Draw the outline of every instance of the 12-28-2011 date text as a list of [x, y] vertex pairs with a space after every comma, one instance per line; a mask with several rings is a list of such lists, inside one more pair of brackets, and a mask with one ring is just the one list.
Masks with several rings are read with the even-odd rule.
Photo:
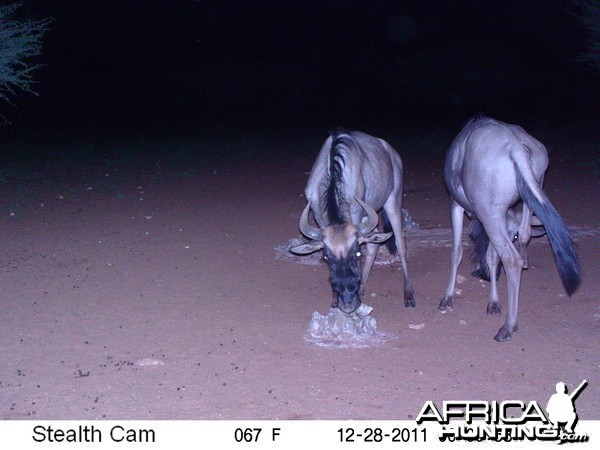
[[337, 429], [340, 442], [387, 442], [410, 443], [425, 443], [427, 440], [427, 430], [423, 428], [413, 428], [397, 427], [387, 430], [377, 427], [366, 427], [360, 430], [351, 427]]

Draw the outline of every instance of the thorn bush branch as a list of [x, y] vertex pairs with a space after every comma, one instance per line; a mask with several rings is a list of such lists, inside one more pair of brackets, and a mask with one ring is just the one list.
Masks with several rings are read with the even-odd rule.
[[10, 97], [16, 95], [17, 91], [23, 91], [38, 95], [33, 89], [34, 81], [32, 73], [43, 65], [36, 63], [31, 63], [30, 58], [40, 55], [42, 50], [42, 39], [52, 19], [18, 21], [11, 18], [22, 4], [15, 3], [5, 6], [0, 6], [0, 99], [4, 100], [14, 106]]
[[587, 38], [587, 52], [583, 53], [578, 59], [584, 61], [589, 61], [595, 64], [600, 71], [600, 0], [575, 0], [576, 5], [579, 7], [580, 11], [577, 15], [586, 30]]

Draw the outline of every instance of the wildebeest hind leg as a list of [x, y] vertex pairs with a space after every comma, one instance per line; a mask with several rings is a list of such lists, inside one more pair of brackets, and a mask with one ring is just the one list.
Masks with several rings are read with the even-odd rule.
[[499, 330], [494, 339], [497, 341], [502, 342], [510, 340], [513, 332], [517, 331], [518, 327], [517, 323], [518, 313], [519, 292], [523, 263], [518, 251], [512, 243], [504, 224], [498, 225], [499, 221], [491, 221], [484, 224], [489, 235], [493, 246], [503, 264], [507, 280], [508, 290], [508, 311], [505, 323]]

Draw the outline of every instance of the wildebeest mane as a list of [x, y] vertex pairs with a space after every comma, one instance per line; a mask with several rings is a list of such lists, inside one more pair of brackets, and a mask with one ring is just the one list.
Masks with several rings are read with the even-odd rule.
[[348, 221], [349, 215], [349, 208], [344, 193], [344, 187], [343, 172], [346, 154], [356, 143], [345, 130], [338, 128], [331, 133], [332, 142], [330, 150], [328, 174], [326, 181], [326, 188], [321, 198], [322, 208], [326, 213], [328, 221], [328, 225], [342, 224]]
[[464, 128], [477, 122], [481, 121], [485, 119], [489, 120], [489, 118], [485, 116], [485, 115], [481, 113], [478, 113], [474, 115], [467, 120], [463, 127]]

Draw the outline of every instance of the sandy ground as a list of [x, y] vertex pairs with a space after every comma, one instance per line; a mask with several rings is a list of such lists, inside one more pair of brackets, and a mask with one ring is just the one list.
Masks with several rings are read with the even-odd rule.
[[[575, 403], [580, 419], [600, 419], [600, 307], [599, 163], [597, 142], [548, 136], [547, 147], [562, 149], [549, 170], [545, 189], [575, 234], [585, 278], [579, 291], [570, 299], [563, 291], [546, 237], [530, 246], [530, 266], [522, 283], [519, 331], [509, 343], [499, 344], [492, 339], [505, 318], [485, 316], [489, 285], [469, 276], [471, 265], [464, 261], [459, 273], [464, 276], [454, 311], [444, 315], [435, 310], [446, 286], [450, 261], [448, 241], [426, 238], [447, 234], [449, 221], [441, 171], [447, 138], [391, 139], [405, 161], [405, 207], [424, 230], [418, 235], [408, 233], [409, 266], [418, 306], [410, 310], [403, 306], [399, 266], [375, 266], [365, 293], [380, 331], [394, 337], [381, 346], [362, 349], [325, 349], [303, 340], [313, 310], [325, 313], [331, 300], [325, 265], [312, 266], [276, 259], [275, 247], [298, 235], [297, 225], [304, 203], [302, 192], [322, 135], [311, 141], [241, 142], [240, 159], [221, 157], [191, 157], [194, 145], [213, 155], [226, 155], [228, 146], [216, 142], [190, 143], [187, 152], [134, 152], [126, 158], [108, 154], [79, 160], [68, 147], [62, 157], [42, 157], [26, 164], [17, 158], [0, 169], [0, 419], [412, 419], [427, 400], [536, 400], [545, 405], [559, 380], [571, 388], [586, 378], [590, 383]], [[503, 274], [499, 284], [505, 313], [506, 284]]]

